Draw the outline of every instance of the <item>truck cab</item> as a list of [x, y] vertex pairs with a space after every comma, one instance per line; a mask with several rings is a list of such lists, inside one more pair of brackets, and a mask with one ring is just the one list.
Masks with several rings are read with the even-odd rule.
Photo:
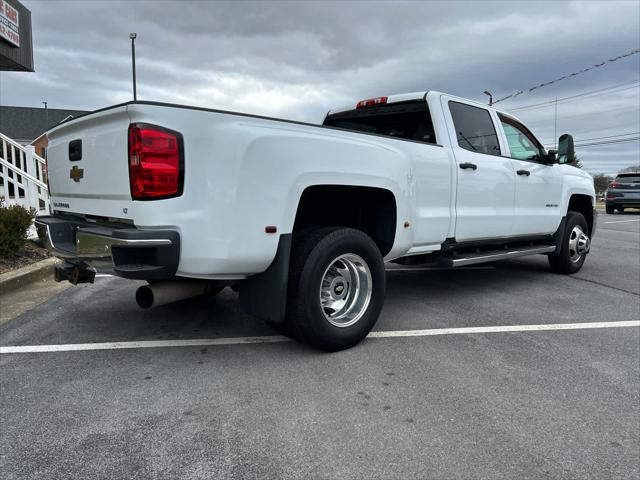
[[[461, 242], [487, 239], [550, 234], [555, 232], [567, 211], [569, 200], [587, 202], [591, 205], [583, 211], [592, 229], [593, 225], [593, 193], [591, 175], [569, 165], [558, 163], [554, 152], [547, 152], [541, 143], [524, 123], [511, 114], [480, 103], [434, 91], [429, 91], [363, 100], [354, 107], [344, 107], [329, 111], [324, 121], [324, 125], [367, 133], [384, 135], [442, 147], [449, 152], [452, 169], [448, 187], [448, 204], [453, 209], [444, 216], [452, 220], [448, 226], [447, 237]], [[421, 214], [426, 213], [429, 230], [434, 228], [434, 206], [438, 200], [427, 194], [417, 192], [415, 218], [421, 224]], [[421, 186], [421, 165], [425, 160], [423, 155], [415, 155], [413, 178], [417, 191]], [[432, 177], [434, 168], [426, 168], [423, 175]], [[424, 197], [424, 206], [418, 201]], [[567, 157], [559, 159], [566, 163]]]

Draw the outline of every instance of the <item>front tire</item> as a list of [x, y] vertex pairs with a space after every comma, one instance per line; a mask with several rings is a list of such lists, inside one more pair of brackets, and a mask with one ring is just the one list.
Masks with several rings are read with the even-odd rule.
[[385, 270], [381, 252], [373, 240], [365, 233], [356, 229], [335, 227], [317, 227], [308, 231], [300, 238], [294, 241], [291, 258], [287, 304], [287, 330], [297, 339], [324, 351], [335, 351], [345, 349], [355, 345], [365, 338], [375, 324], [383, 305], [385, 290]]
[[608, 206], [608, 204], [605, 208], [607, 214], [614, 214], [615, 209], [614, 208], [613, 206]]
[[578, 272], [582, 267], [590, 248], [590, 240], [588, 236], [588, 225], [584, 216], [578, 212], [569, 212], [567, 216], [567, 220], [559, 254], [548, 256], [550, 267], [553, 272], [565, 274], [572, 274]]

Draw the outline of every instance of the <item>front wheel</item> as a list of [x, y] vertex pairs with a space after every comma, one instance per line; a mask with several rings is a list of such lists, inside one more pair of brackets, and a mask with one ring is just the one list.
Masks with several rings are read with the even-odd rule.
[[555, 255], [549, 255], [548, 257], [551, 270], [557, 273], [570, 274], [578, 272], [581, 268], [590, 250], [590, 239], [588, 235], [588, 226], [585, 218], [580, 212], [569, 212], [567, 216], [567, 220], [564, 234], [559, 254]]
[[614, 214], [615, 209], [614, 208], [613, 206], [608, 206], [608, 204], [605, 208], [607, 214]]
[[349, 348], [364, 339], [376, 322], [383, 305], [385, 290], [385, 271], [381, 252], [373, 240], [364, 232], [350, 228], [328, 227], [318, 227], [308, 231], [300, 238], [294, 241], [290, 265], [289, 286], [287, 305], [287, 327], [294, 337], [322, 350], [335, 351]]

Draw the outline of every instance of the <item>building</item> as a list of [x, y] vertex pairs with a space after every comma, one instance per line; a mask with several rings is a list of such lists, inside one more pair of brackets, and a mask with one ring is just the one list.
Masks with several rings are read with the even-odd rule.
[[0, 71], [19, 71], [34, 72], [34, 67], [32, 37], [31, 12], [16, 0], [0, 0]]
[[[32, 33], [31, 12], [17, 0], [0, 0], [0, 71], [33, 72], [34, 68]], [[70, 116], [74, 117], [87, 112], [76, 110], [0, 106], [0, 133], [23, 145], [34, 144], [36, 153], [43, 156], [47, 145], [46, 130]]]
[[7, 106], [0, 106], [0, 132], [17, 142], [24, 145], [34, 144], [36, 153], [37, 154], [44, 157], [44, 150], [47, 145], [47, 140], [44, 134], [48, 129], [64, 120], [70, 116], [75, 117], [88, 112], [83, 110], [75, 110], [25, 107]]

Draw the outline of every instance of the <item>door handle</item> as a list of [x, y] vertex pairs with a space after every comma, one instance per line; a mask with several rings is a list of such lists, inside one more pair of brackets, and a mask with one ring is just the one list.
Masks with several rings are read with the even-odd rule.
[[466, 162], [464, 163], [460, 163], [459, 166], [462, 169], [471, 169], [475, 171], [477, 169], [477, 165], [473, 163]]
[[522, 169], [517, 171], [517, 174], [521, 176], [524, 175], [524, 176], [528, 176], [530, 175], [530, 171]]

